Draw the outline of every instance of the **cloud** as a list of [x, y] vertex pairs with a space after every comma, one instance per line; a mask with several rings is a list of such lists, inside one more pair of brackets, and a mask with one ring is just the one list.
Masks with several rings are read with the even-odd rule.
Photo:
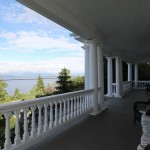
[[70, 70], [73, 75], [80, 74], [84, 74], [84, 60], [83, 58], [65, 57], [57, 58], [52, 60], [46, 61], [28, 62], [0, 62], [0, 74], [11, 74], [15, 73], [19, 74], [28, 73], [32, 73], [36, 74], [45, 73], [58, 75], [58, 71], [59, 73], [61, 69], [65, 67]]
[[56, 28], [59, 29], [63, 29], [63, 27], [62, 27], [50, 20], [41, 15], [30, 9], [15, 1], [15, 2], [9, 4], [8, 2], [7, 5], [0, 5], [0, 17], [5, 21], [9, 23], [16, 24], [20, 24], [24, 23], [31, 24], [36, 25], [34, 24], [46, 27], [50, 27], [54, 29]]
[[49, 51], [50, 49], [51, 53], [53, 51], [73, 51], [77, 53], [77, 52], [83, 50], [81, 49], [82, 43], [76, 42], [71, 42], [69, 39], [62, 36], [57, 38], [54, 38], [49, 32], [43, 31], [36, 32], [32, 31], [19, 31], [15, 33], [9, 32], [2, 33], [1, 32], [0, 37], [5, 39], [7, 44], [7, 47], [14, 50], [29, 51], [44, 50], [42, 51], [46, 50]]

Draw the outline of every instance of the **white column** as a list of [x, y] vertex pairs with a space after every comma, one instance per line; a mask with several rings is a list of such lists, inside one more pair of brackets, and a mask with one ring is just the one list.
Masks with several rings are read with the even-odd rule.
[[128, 81], [132, 81], [132, 64], [131, 63], [127, 63], [128, 65]]
[[112, 61], [113, 57], [106, 57], [107, 59], [107, 95], [105, 96], [112, 97], [113, 97], [112, 85], [113, 79], [112, 66]]
[[85, 67], [84, 65], [85, 69], [85, 75], [84, 73], [85, 79], [85, 83], [84, 87], [85, 85], [85, 90], [88, 89], [89, 89], [89, 49], [87, 41], [85, 41], [84, 44], [84, 46], [82, 47], [85, 51]]
[[93, 113], [91, 114], [96, 115], [99, 113], [98, 104], [98, 70], [97, 55], [97, 45], [96, 41], [92, 40], [90, 40], [89, 43], [89, 80], [90, 78], [89, 83], [89, 87], [92, 89], [94, 89], [93, 100]]
[[135, 88], [139, 87], [138, 86], [138, 64], [135, 64], [134, 69], [134, 76]]
[[115, 97], [117, 97], [121, 98], [122, 96], [122, 88], [123, 90], [122, 83], [122, 60], [118, 57], [116, 57], [116, 92]]
[[97, 50], [98, 60], [98, 87], [100, 88], [98, 94], [99, 92], [98, 96], [98, 100], [100, 105], [100, 109], [102, 110], [106, 108], [106, 106], [104, 104], [104, 73], [103, 58], [103, 51], [102, 46], [98, 46]]

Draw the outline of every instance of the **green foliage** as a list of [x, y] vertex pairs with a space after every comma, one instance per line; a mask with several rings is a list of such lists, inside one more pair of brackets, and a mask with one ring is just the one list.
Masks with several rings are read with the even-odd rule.
[[69, 70], [65, 68], [63, 68], [59, 74], [58, 78], [57, 76], [58, 80], [56, 82], [58, 86], [56, 88], [57, 92], [60, 93], [64, 93], [72, 91], [72, 83], [70, 74], [70, 70]]
[[84, 76], [78, 76], [72, 79], [72, 89], [73, 91], [82, 90], [84, 89]]
[[50, 94], [54, 92], [54, 89], [49, 83], [45, 88], [44, 92], [45, 90], [45, 94]]
[[44, 95], [45, 93], [45, 89], [44, 85], [43, 80], [39, 74], [37, 81], [36, 90], [36, 95]]
[[138, 68], [139, 72], [138, 70], [139, 74], [139, 80], [150, 80], [150, 63], [141, 63], [143, 64], [139, 64]]
[[20, 92], [20, 91], [17, 87], [14, 92], [13, 99], [15, 100], [19, 100], [24, 99], [24, 94]]
[[9, 101], [9, 96], [6, 90], [4, 89], [9, 85], [7, 83], [1, 80], [0, 81], [0, 103], [4, 103]]

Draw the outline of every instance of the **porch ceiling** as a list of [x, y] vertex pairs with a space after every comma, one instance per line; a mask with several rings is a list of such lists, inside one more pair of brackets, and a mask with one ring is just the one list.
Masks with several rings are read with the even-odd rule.
[[150, 60], [150, 1], [148, 0], [92, 0], [32, 0], [17, 0], [20, 2], [41, 14], [73, 32], [81, 36], [86, 39], [91, 39], [96, 38], [100, 40], [102, 39], [104, 44], [104, 51], [105, 55], [118, 55], [122, 57], [125, 61], [134, 63], [135, 62], [144, 62]]

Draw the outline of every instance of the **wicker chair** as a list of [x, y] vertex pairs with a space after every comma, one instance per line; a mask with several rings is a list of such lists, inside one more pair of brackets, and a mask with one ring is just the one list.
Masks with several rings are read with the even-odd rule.
[[141, 112], [146, 112], [148, 106], [150, 106], [150, 100], [149, 100], [145, 102], [141, 101], [135, 102], [133, 108], [134, 106], [133, 110], [134, 108], [134, 124], [136, 124], [136, 120], [137, 121], [141, 122], [141, 117], [143, 113]]

